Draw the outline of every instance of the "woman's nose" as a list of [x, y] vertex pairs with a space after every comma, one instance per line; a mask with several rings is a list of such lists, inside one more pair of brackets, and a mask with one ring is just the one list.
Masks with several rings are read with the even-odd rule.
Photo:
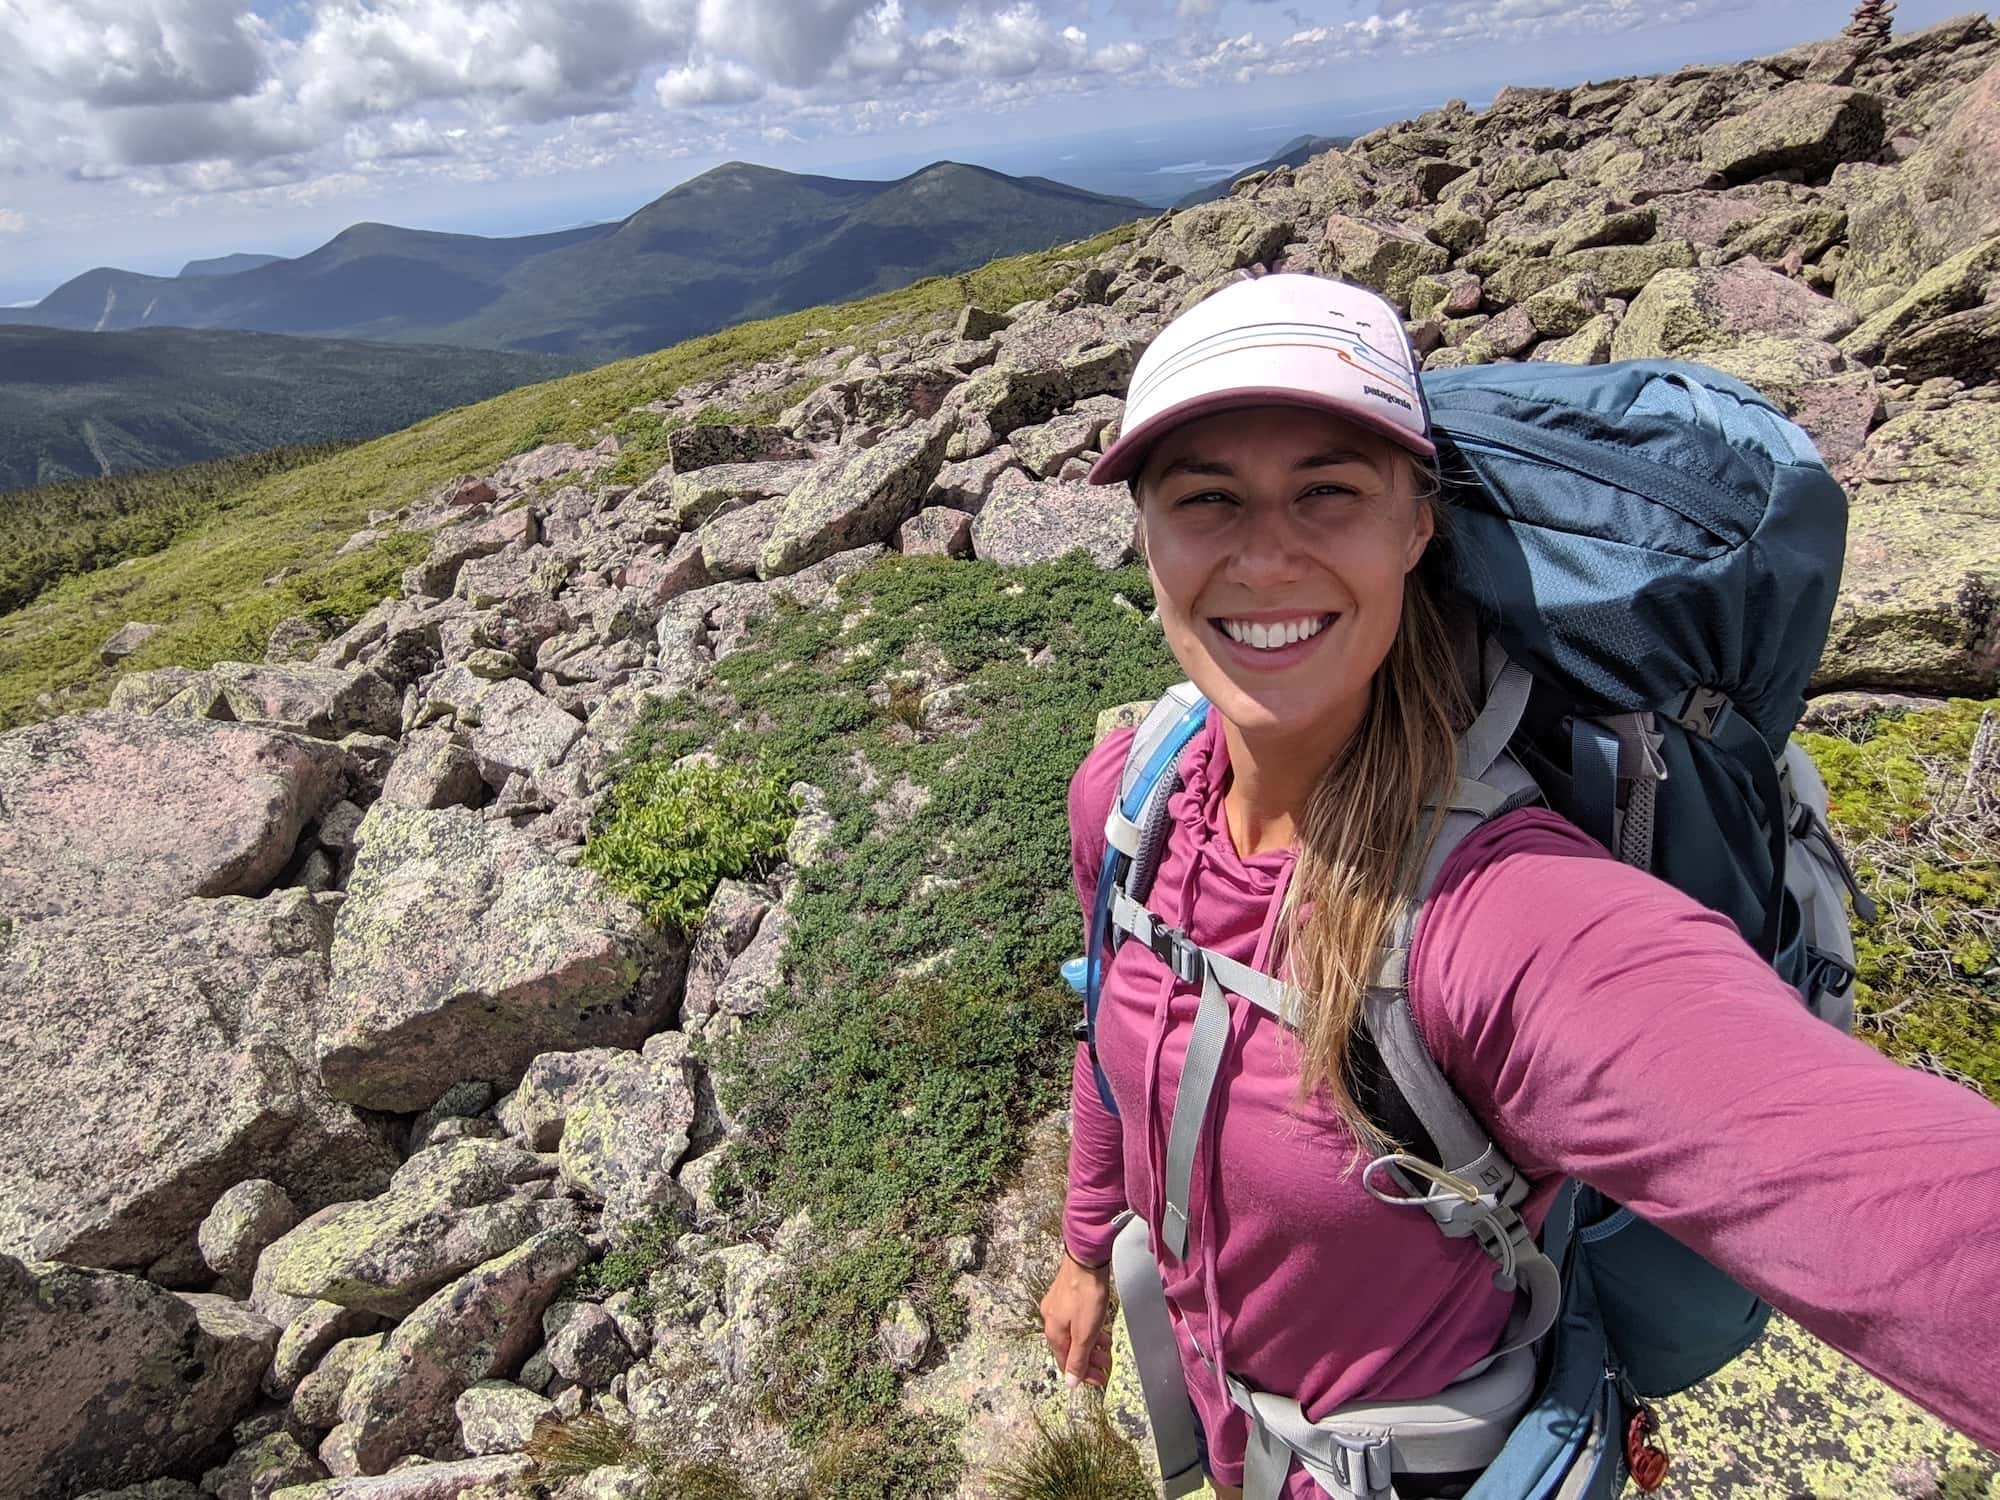
[[1231, 556], [1232, 569], [1245, 579], [1281, 579], [1295, 576], [1304, 569], [1306, 558], [1302, 540], [1283, 511], [1256, 510], [1246, 514], [1240, 523]]

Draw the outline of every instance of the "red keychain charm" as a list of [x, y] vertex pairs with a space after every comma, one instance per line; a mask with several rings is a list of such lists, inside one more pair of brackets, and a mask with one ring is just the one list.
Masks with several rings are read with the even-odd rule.
[[1642, 1492], [1652, 1493], [1664, 1482], [1670, 1463], [1669, 1454], [1657, 1440], [1659, 1429], [1658, 1417], [1649, 1406], [1640, 1405], [1630, 1419], [1625, 1436], [1625, 1449], [1628, 1468], [1633, 1482]]

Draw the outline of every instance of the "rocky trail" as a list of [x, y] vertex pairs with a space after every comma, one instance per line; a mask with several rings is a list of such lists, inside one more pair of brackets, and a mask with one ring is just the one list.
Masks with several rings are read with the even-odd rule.
[[[1396, 300], [1429, 367], [1507, 360], [1697, 359], [1756, 384], [1811, 433], [1853, 496], [1848, 570], [1818, 688], [1825, 693], [1992, 696], [2000, 669], [2000, 34], [1978, 14], [1884, 40], [1846, 37], [1754, 61], [1557, 89], [1508, 89], [1478, 114], [1455, 103], [1148, 225], [1041, 302], [964, 310], [955, 326], [684, 387], [659, 412], [677, 425], [663, 467], [637, 486], [607, 481], [619, 444], [541, 446], [370, 524], [432, 537], [400, 591], [331, 640], [304, 618], [280, 628], [265, 660], [127, 673], [108, 707], [0, 734], [0, 1494], [25, 1500], [501, 1500], [659, 1500], [660, 1475], [622, 1462], [552, 1482], [527, 1453], [536, 1437], [595, 1415], [650, 1442], [733, 1462], [773, 1495], [809, 1468], [750, 1387], [781, 1314], [772, 1287], [816, 1235], [808, 1217], [735, 1239], [717, 1185], [739, 1127], [716, 1102], [713, 1055], [773, 1006], [800, 880], [838, 835], [807, 785], [783, 861], [722, 884], [689, 934], [654, 924], [583, 861], [587, 840], [648, 709], [701, 693], [770, 615], [845, 609], [842, 581], [889, 553], [1020, 567], [1080, 550], [1106, 570], [1133, 559], [1130, 499], [1081, 480], [1116, 428], [1136, 355], [1173, 314], [1231, 279], [1289, 268], [1349, 277]], [[946, 1339], [906, 1300], [872, 1331], [910, 1406], [959, 1424], [966, 1496], [989, 1495], [984, 1467], [1058, 1398], [1037, 1339], [1018, 1334], [1065, 1145], [1059, 1116], [1032, 1134], [1027, 1175], [972, 1235], [945, 1247], [967, 1326]], [[1797, 1436], [1725, 1415], [1719, 1449], [1680, 1493], [1726, 1493], [1746, 1472], [1863, 1473], [1857, 1493], [1936, 1494], [1941, 1437], [1905, 1416], [1861, 1410]], [[661, 1284], [605, 1296], [587, 1269], [670, 1212], [684, 1229]], [[767, 425], [712, 420], [807, 379], [811, 392]], [[950, 732], [950, 683], [928, 681], [923, 709]], [[111, 666], [145, 634], [137, 625], [105, 645]]]

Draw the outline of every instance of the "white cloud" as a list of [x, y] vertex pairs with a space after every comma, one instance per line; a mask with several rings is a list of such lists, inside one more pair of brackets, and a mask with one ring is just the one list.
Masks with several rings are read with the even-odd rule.
[[27, 216], [19, 211], [4, 209], [0, 209], [0, 234], [16, 234], [26, 232], [29, 222]]
[[766, 85], [750, 68], [739, 62], [710, 60], [673, 69], [656, 80], [654, 93], [661, 104], [668, 109], [686, 109], [707, 105], [744, 103], [762, 97]]

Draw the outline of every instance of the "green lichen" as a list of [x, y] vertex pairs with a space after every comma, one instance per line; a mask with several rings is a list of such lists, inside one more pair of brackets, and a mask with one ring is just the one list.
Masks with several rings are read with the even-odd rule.
[[1831, 822], [1850, 852], [1861, 884], [1879, 905], [1877, 921], [1856, 926], [1858, 1029], [1865, 1038], [1896, 1059], [1965, 1082], [2000, 1100], [2000, 975], [1993, 952], [2000, 925], [2000, 820], [1966, 793], [1967, 763], [1981, 718], [2000, 704], [1958, 699], [1932, 710], [1868, 716], [1841, 733], [1802, 736], [1827, 782]]

